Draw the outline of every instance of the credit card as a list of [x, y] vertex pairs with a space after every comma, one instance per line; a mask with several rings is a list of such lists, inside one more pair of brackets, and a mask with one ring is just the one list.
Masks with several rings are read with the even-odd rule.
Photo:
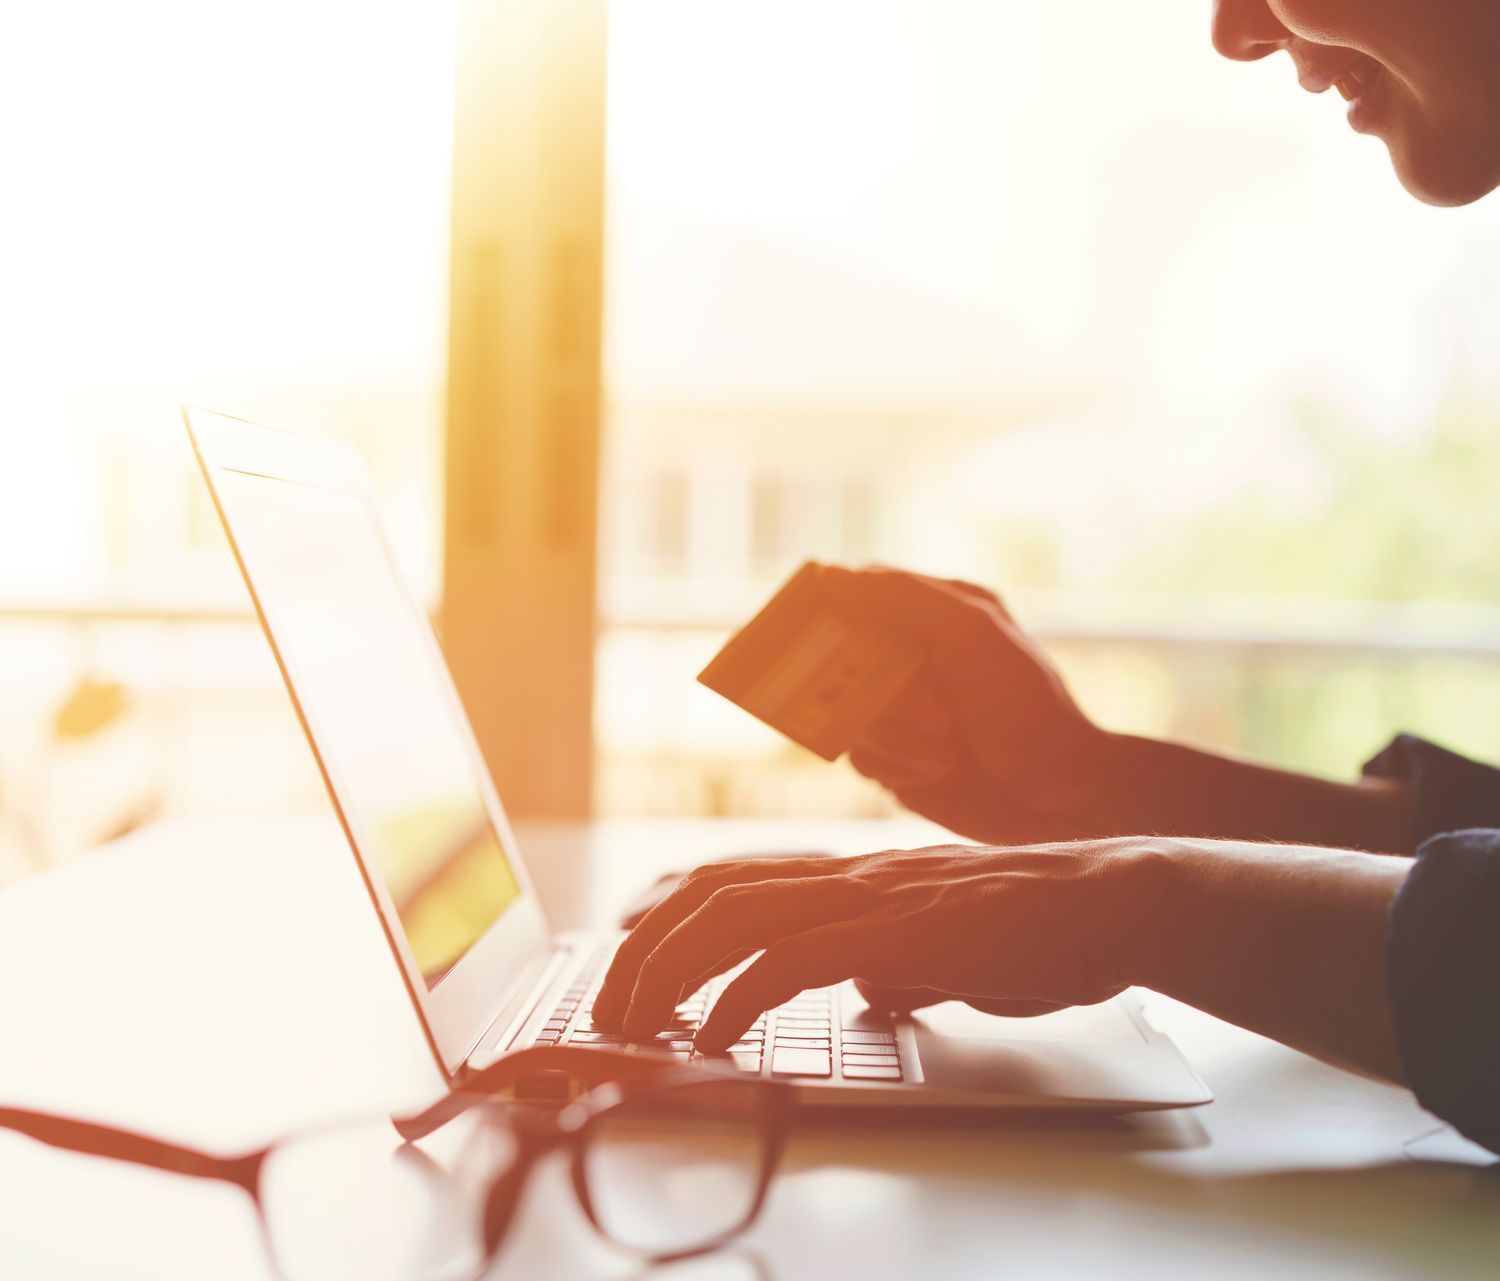
[[813, 562], [803, 565], [754, 618], [736, 633], [697, 678], [700, 682], [816, 754], [832, 762], [849, 750], [922, 665], [922, 652], [913, 641], [835, 608], [830, 602], [821, 565]]

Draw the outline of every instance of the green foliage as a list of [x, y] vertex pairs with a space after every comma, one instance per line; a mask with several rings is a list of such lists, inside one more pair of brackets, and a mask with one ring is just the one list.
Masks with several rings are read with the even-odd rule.
[[[1288, 622], [1298, 614], [1297, 601], [1327, 600], [1500, 607], [1500, 417], [1467, 398], [1455, 397], [1427, 431], [1376, 441], [1312, 406], [1299, 416], [1315, 484], [1301, 487], [1259, 482], [1178, 528], [1169, 546], [1153, 548], [1128, 568], [1122, 585], [1183, 598], [1229, 597], [1262, 601], [1261, 621]], [[1474, 756], [1500, 760], [1500, 661], [1412, 655], [1258, 654], [1248, 650], [1240, 656], [1197, 657], [1189, 669], [1167, 658], [1177, 696], [1140, 729], [1172, 734], [1305, 769], [1345, 775], [1398, 729], [1420, 733]]]
[[1392, 440], [1373, 440], [1312, 407], [1300, 416], [1319, 482], [1312, 500], [1291, 498], [1272, 484], [1257, 485], [1191, 523], [1168, 549], [1156, 549], [1129, 577], [1171, 592], [1276, 597], [1326, 597], [1385, 602], [1500, 603], [1500, 427], [1495, 414], [1464, 398], [1454, 398], [1429, 430]]

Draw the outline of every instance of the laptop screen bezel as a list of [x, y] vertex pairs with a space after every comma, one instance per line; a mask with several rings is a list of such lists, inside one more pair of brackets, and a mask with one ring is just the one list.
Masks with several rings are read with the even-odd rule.
[[[348, 444], [268, 428], [199, 407], [184, 407], [188, 431], [218, 515], [332, 803], [432, 1051], [449, 1081], [455, 1078], [488, 1029], [513, 1000], [516, 987], [548, 952], [551, 932], [431, 624], [392, 556], [370, 473], [361, 455]], [[437, 983], [430, 989], [409, 944], [395, 904], [361, 834], [360, 821], [332, 754], [324, 750], [315, 713], [301, 691], [294, 659], [280, 643], [235, 530], [231, 509], [219, 482], [226, 472], [344, 493], [358, 500], [371, 518], [390, 573], [406, 607], [411, 610], [470, 764], [488, 817], [519, 887], [519, 895]]]

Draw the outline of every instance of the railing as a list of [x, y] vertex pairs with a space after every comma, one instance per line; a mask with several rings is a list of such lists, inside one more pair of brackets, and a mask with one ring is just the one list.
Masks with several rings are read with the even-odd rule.
[[[1481, 755], [1500, 755], [1500, 609], [1308, 604], [1275, 603], [1283, 613], [1272, 621], [1247, 624], [1248, 604], [1235, 617], [1157, 623], [1083, 618], [1062, 609], [1032, 611], [1031, 634], [1058, 658], [1087, 706], [1110, 724], [1199, 741], [1307, 768], [1346, 772], [1391, 729], [1414, 728]], [[295, 743], [296, 730], [269, 662], [255, 664], [254, 614], [246, 604], [35, 599], [0, 603], [0, 629], [17, 635], [34, 626], [62, 627], [87, 639], [69, 659], [81, 679], [90, 670], [112, 671], [109, 638], [141, 628], [164, 628], [171, 641], [121, 647], [132, 658], [117, 673], [140, 723], [140, 752], [153, 775], [151, 804], [125, 806], [124, 815], [178, 812], [183, 788], [176, 775], [190, 759], [231, 773], [267, 753], [267, 742]], [[768, 733], [748, 752], [732, 738], [706, 743], [673, 722], [666, 699], [662, 733], [626, 742], [610, 732], [619, 719], [607, 681], [599, 690], [600, 812], [809, 814], [878, 813], [882, 802], [850, 776], [778, 747]], [[23, 813], [29, 799], [99, 784], [34, 785], [23, 775], [64, 772], [77, 745], [57, 745], [55, 706], [40, 709], [24, 727], [12, 716], [0, 721], [0, 818], [46, 833], [45, 816]], [[607, 638], [659, 638], [709, 652], [754, 607], [738, 600], [669, 611], [661, 601], [616, 601], [602, 611], [601, 634]], [[243, 663], [178, 664], [173, 653], [220, 654], [214, 638], [193, 636], [203, 627], [242, 629]], [[35, 863], [51, 861], [77, 845], [38, 837]], [[753, 731], [749, 720], [725, 708], [725, 727]], [[667, 664], [690, 685], [693, 668], [672, 654]], [[298, 799], [318, 802], [314, 779]], [[306, 759], [296, 746], [280, 755], [296, 763]], [[31, 679], [11, 670], [14, 692]], [[198, 764], [194, 778], [213, 772]]]
[[249, 604], [210, 606], [135, 601], [115, 603], [75, 602], [36, 599], [29, 601], [0, 601], [0, 623], [41, 623], [81, 625], [130, 624], [177, 625], [254, 623], [255, 615]]
[[[1241, 622], [1147, 624], [1128, 622], [1093, 622], [1069, 613], [1040, 614], [1027, 625], [1028, 634], [1041, 643], [1104, 643], [1211, 651], [1411, 657], [1500, 658], [1500, 608], [1385, 605], [1319, 602], [1309, 607], [1290, 601], [1277, 601], [1270, 608], [1280, 613], [1307, 607], [1318, 619], [1311, 625], [1282, 621], [1268, 625]], [[105, 603], [34, 599], [30, 601], [0, 601], [0, 623], [46, 623], [85, 626], [116, 624], [185, 625], [255, 623], [255, 615], [249, 604], [207, 605], [144, 601]], [[716, 606], [704, 610], [664, 609], [657, 604], [634, 608], [614, 603], [602, 610], [601, 627], [625, 631], [727, 633], [741, 624], [754, 607], [732, 612]], [[1357, 623], [1340, 623], [1335, 616], [1357, 614]]]
[[[1027, 611], [1028, 632], [1057, 661], [1083, 706], [1110, 727], [1197, 743], [1315, 772], [1348, 776], [1398, 729], [1420, 732], [1487, 759], [1500, 757], [1500, 610], [1481, 607], [1421, 607], [1314, 602], [1218, 603], [1219, 618], [1181, 619], [1182, 601], [1157, 603], [1179, 616], [1168, 623], [1086, 618], [1060, 608]], [[717, 742], [679, 745], [610, 719], [606, 689], [597, 726], [603, 747], [599, 798], [604, 811], [743, 813], [881, 813], [890, 803], [842, 771], [832, 771], [760, 734], [756, 749], [736, 754], [727, 707]], [[712, 601], [669, 612], [658, 599], [650, 609], [618, 607], [606, 611], [606, 632], [626, 639], [654, 634], [676, 647], [669, 668], [704, 661], [727, 632], [751, 610]], [[752, 741], [749, 717], [738, 717], [742, 744]], [[1247, 621], [1257, 607], [1273, 615], [1268, 621]]]
[[[1485, 659], [1500, 657], [1500, 608], [1489, 606], [1408, 605], [1326, 600], [1222, 601], [1211, 604], [1224, 617], [1219, 621], [1182, 621], [1183, 601], [1135, 602], [1134, 614], [1151, 611], [1176, 619], [1171, 622], [1101, 621], [1067, 608], [1043, 609], [1025, 620], [1027, 633], [1041, 643], [1112, 643], [1167, 648], [1341, 655], [1456, 657]], [[752, 596], [730, 608], [710, 596], [706, 605], [659, 598], [636, 604], [618, 594], [604, 603], [604, 627], [665, 633], [733, 631], [759, 604]], [[1274, 621], [1251, 621], [1269, 614]]]

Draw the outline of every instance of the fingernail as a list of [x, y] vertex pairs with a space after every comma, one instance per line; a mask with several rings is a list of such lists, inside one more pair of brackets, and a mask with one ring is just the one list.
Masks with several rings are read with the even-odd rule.
[[728, 1046], [734, 1041], [727, 1041], [708, 1028], [701, 1028], [694, 1039], [695, 1049], [706, 1055], [716, 1055], [726, 1053]]

